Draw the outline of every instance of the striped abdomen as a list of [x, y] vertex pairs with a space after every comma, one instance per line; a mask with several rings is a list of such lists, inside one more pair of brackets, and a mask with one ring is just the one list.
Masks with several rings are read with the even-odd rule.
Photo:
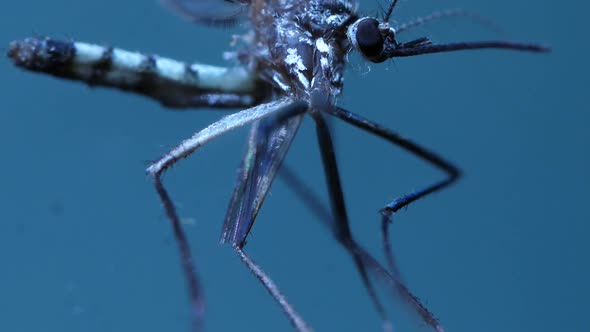
[[28, 38], [10, 44], [8, 55], [16, 65], [28, 70], [47, 73], [58, 77], [84, 81], [91, 85], [106, 86], [139, 93], [153, 98], [170, 107], [223, 106], [230, 107], [251, 105], [260, 97], [262, 89], [253, 74], [242, 67], [233, 67], [229, 68], [198, 64], [188, 64], [167, 58], [127, 51], [121, 49], [71, 41], [59, 41], [47, 38]]

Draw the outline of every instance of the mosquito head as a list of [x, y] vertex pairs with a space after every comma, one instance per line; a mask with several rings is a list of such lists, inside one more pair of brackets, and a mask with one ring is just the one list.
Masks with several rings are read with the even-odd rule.
[[399, 0], [392, 0], [381, 22], [373, 17], [362, 17], [349, 26], [347, 32], [347, 36], [350, 42], [356, 50], [360, 52], [363, 56], [370, 61], [377, 63], [385, 61], [388, 58], [385, 54], [385, 50], [393, 46], [397, 46], [395, 29], [391, 27], [388, 22], [398, 1]]
[[506, 41], [500, 40], [476, 41], [435, 44], [427, 37], [418, 38], [407, 42], [398, 42], [396, 39], [396, 30], [385, 20], [381, 22], [375, 18], [369, 17], [362, 17], [350, 25], [347, 30], [347, 36], [354, 49], [361, 53], [363, 57], [372, 62], [379, 63], [391, 58], [412, 56], [426, 54], [465, 50], [486, 49], [500, 49], [531, 52], [550, 52], [550, 48], [539, 44]]
[[[500, 40], [476, 41], [435, 44], [428, 38], [424, 37], [404, 42], [397, 42], [396, 37], [396, 30], [388, 24], [398, 0], [393, 0], [386, 12], [382, 21], [369, 17], [362, 17], [350, 25], [347, 30], [347, 36], [351, 45], [369, 61], [379, 63], [391, 58], [464, 50], [485, 49], [500, 49], [533, 52], [550, 52], [550, 48], [539, 44], [504, 41]], [[437, 18], [464, 13], [463, 11], [449, 11], [435, 14], [421, 18], [400, 27], [399, 32], [412, 26], [416, 26]]]
[[347, 36], [353, 47], [363, 55], [367, 60], [378, 63], [382, 62], [388, 58], [384, 56], [384, 51], [388, 48], [390, 44], [398, 44], [395, 40], [395, 30], [389, 26], [388, 22], [380, 22], [376, 19], [371, 17], [362, 17], [349, 26], [347, 32]]

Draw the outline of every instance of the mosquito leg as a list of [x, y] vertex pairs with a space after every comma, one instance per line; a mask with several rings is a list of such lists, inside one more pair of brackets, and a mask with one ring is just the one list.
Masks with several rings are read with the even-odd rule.
[[384, 127], [358, 115], [338, 107], [329, 110], [329, 113], [356, 127], [357, 127], [400, 147], [433, 165], [445, 172], [447, 176], [446, 178], [422, 189], [410, 193], [394, 200], [380, 211], [382, 216], [382, 234], [385, 251], [390, 268], [392, 273], [396, 274], [397, 270], [391, 249], [391, 245], [387, 235], [388, 225], [392, 221], [393, 215], [398, 210], [423, 197], [446, 187], [456, 181], [460, 176], [460, 170], [452, 164], [436, 154], [389, 130]]
[[310, 332], [312, 330], [302, 318], [281, 292], [278, 287], [268, 275], [239, 247], [236, 245], [234, 249], [242, 261], [247, 267], [265, 287], [269, 293], [280, 306], [285, 313], [289, 318], [293, 326], [298, 332]]
[[293, 107], [299, 107], [298, 103], [292, 102], [288, 97], [260, 105], [226, 116], [185, 140], [147, 168], [147, 173], [153, 176], [158, 176], [166, 169], [171, 166], [179, 160], [188, 156], [196, 150], [211, 140], [225, 133], [275, 113], [286, 111]]
[[312, 114], [316, 124], [316, 131], [318, 138], [326, 179], [330, 196], [330, 201], [333, 215], [331, 228], [338, 241], [350, 252], [357, 268], [361, 276], [363, 283], [383, 322], [384, 331], [392, 331], [392, 325], [387, 316], [383, 307], [369, 278], [365, 262], [356, 249], [357, 245], [353, 239], [350, 230], [348, 218], [335, 155], [332, 139], [327, 125], [321, 113], [317, 112]]
[[179, 248], [183, 270], [188, 285], [191, 304], [191, 315], [193, 332], [202, 331], [204, 312], [204, 299], [201, 284], [192, 260], [190, 247], [173, 203], [169, 195], [163, 185], [159, 176], [153, 178], [155, 187], [160, 198], [164, 206], [167, 215], [172, 225], [176, 241]]
[[[432, 327], [439, 332], [444, 332], [443, 328], [431, 312], [421, 303], [419, 298], [412, 293], [399, 278], [397, 274], [391, 274], [375, 259], [363, 248], [355, 241], [351, 241], [351, 251], [356, 252], [362, 259], [370, 271], [374, 272], [379, 279], [395, 291], [395, 295], [399, 295], [418, 312], [422, 319]], [[325, 205], [320, 203], [321, 201], [317, 194], [302, 181], [287, 165], [283, 165], [281, 169], [281, 177], [295, 193], [326, 226], [333, 227], [333, 221], [330, 211]]]
[[280, 177], [289, 187], [308, 207], [316, 216], [321, 221], [328, 227], [333, 227], [333, 222], [331, 212], [328, 207], [324, 204], [315, 192], [303, 182], [303, 181], [290, 166], [285, 163], [281, 167], [279, 175]]
[[192, 318], [194, 331], [199, 331], [202, 325], [204, 306], [203, 296], [198, 276], [193, 264], [189, 245], [183, 230], [175, 207], [161, 180], [162, 173], [180, 159], [189, 155], [202, 145], [226, 132], [260, 119], [271, 114], [288, 110], [299, 103], [294, 103], [285, 98], [276, 101], [254, 107], [225, 117], [184, 141], [148, 168], [147, 172], [153, 179], [155, 188], [171, 223], [180, 252], [183, 269], [189, 288], [189, 294], [192, 306]]

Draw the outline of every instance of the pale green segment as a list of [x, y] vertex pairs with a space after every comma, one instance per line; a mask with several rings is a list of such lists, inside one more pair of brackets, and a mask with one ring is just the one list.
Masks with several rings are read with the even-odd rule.
[[[252, 92], [255, 86], [255, 78], [251, 73], [241, 66], [229, 67], [224, 67], [200, 64], [189, 64], [168, 58], [157, 56], [151, 56], [155, 63], [154, 73], [157, 79], [172, 81], [178, 84], [193, 86], [198, 89], [213, 90], [228, 93], [235, 93], [240, 94]], [[133, 52], [115, 48], [112, 52], [112, 64], [110, 70], [104, 74], [104, 81], [113, 84], [134, 84], [145, 78], [146, 63], [148, 63], [148, 56], [137, 52]], [[76, 52], [73, 61], [73, 70], [83, 78], [89, 78], [94, 72], [93, 66], [104, 60], [103, 56], [108, 49], [102, 46], [80, 42], [74, 42]]]

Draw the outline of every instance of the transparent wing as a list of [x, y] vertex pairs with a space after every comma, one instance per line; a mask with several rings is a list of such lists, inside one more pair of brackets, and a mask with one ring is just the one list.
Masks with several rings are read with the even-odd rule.
[[251, 2], [248, 0], [161, 0], [163, 4], [170, 8], [180, 15], [194, 22], [214, 26], [230, 26], [235, 24], [246, 12], [246, 6]]
[[246, 152], [244, 156], [232, 197], [228, 209], [222, 231], [221, 242], [226, 242], [242, 247], [245, 242], [259, 210], [297, 132], [304, 114], [300, 114], [290, 117], [273, 117], [261, 120], [254, 124], [250, 132]]

